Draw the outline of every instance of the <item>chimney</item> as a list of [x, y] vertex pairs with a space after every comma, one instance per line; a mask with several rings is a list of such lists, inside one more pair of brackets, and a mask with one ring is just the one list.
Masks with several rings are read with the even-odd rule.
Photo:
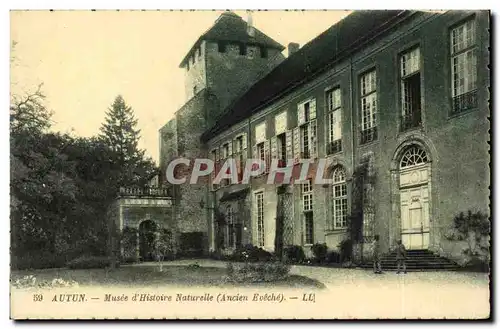
[[288, 57], [289, 57], [293, 54], [299, 50], [300, 46], [298, 43], [292, 42], [288, 44]]
[[251, 10], [247, 10], [247, 33], [250, 37], [254, 37], [255, 35], [255, 29], [253, 25], [252, 12]]

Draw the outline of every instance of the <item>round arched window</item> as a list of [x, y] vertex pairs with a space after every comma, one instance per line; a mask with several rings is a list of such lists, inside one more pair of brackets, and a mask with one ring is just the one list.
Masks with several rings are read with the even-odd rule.
[[334, 183], [336, 183], [345, 182], [346, 176], [344, 168], [339, 166], [340, 167], [336, 167], [333, 171], [333, 179]]
[[402, 157], [400, 164], [400, 168], [405, 168], [414, 166], [424, 164], [428, 162], [428, 158], [426, 152], [419, 147], [415, 145], [411, 145], [405, 152]]
[[346, 177], [345, 168], [338, 166], [333, 170], [332, 201], [332, 213], [330, 225], [330, 229], [344, 229], [347, 225], [347, 192]]

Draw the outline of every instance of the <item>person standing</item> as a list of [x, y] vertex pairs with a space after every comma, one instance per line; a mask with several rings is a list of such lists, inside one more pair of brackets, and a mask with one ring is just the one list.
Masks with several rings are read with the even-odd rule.
[[405, 274], [407, 273], [406, 268], [406, 255], [407, 255], [405, 246], [404, 245], [401, 240], [398, 240], [397, 243], [396, 252], [397, 270], [397, 274], [399, 274], [402, 270]]
[[372, 247], [373, 253], [373, 269], [375, 274], [381, 274], [382, 272], [380, 254], [380, 250], [379, 235], [375, 235]]

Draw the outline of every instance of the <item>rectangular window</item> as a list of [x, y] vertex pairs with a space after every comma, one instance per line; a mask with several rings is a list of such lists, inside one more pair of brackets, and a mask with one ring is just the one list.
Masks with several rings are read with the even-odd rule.
[[264, 142], [260, 142], [262, 143], [257, 144], [257, 155], [259, 160], [265, 161], [265, 147]]
[[341, 92], [340, 88], [335, 88], [335, 89], [328, 91], [326, 95], [327, 100], [328, 112], [329, 137], [327, 147], [327, 154], [333, 154], [342, 151], [342, 145], [341, 140], [342, 136], [341, 127]]
[[263, 247], [265, 244], [264, 220], [264, 201], [263, 192], [257, 192], [259, 193], [255, 193], [257, 212], [257, 242], [259, 247]]
[[263, 47], [260, 47], [260, 50], [261, 58], [267, 58], [268, 56], [268, 52], [267, 48]]
[[[212, 182], [214, 181], [219, 169], [218, 158], [217, 150], [215, 149], [211, 151], [211, 160], [214, 161], [214, 169], [211, 174], [211, 182]], [[212, 184], [212, 189], [216, 189], [216, 184]]]
[[303, 125], [305, 126], [301, 126], [301, 130], [302, 148], [302, 158], [306, 159], [310, 157], [309, 146], [309, 125]]
[[245, 44], [241, 43], [239, 45], [239, 54], [245, 56], [247, 53], [247, 48]]
[[285, 167], [286, 165], [287, 157], [286, 150], [287, 146], [286, 139], [286, 133], [283, 133], [277, 136], [277, 149], [278, 167]]
[[401, 90], [401, 102], [402, 106], [401, 127], [402, 131], [420, 126], [421, 124], [421, 90], [420, 67], [420, 52], [419, 48], [415, 48], [402, 54], [400, 58]]
[[347, 191], [345, 182], [341, 183], [333, 186], [333, 209], [334, 229], [341, 229], [347, 227]]
[[314, 229], [313, 212], [308, 212], [304, 214], [305, 218], [305, 244], [313, 244], [314, 242]]
[[299, 130], [298, 132], [300, 140], [300, 157], [305, 158], [312, 158], [316, 157], [316, 101], [314, 98], [305, 102], [298, 104], [297, 116], [298, 122]]
[[366, 143], [377, 139], [377, 104], [376, 81], [376, 70], [369, 71], [361, 76], [361, 144]]
[[238, 181], [241, 181], [243, 172], [244, 160], [244, 152], [243, 135], [235, 138], [234, 152], [236, 153], [234, 155], [236, 162], [238, 174]]
[[227, 210], [226, 217], [227, 229], [226, 233], [227, 235], [226, 239], [227, 243], [227, 247], [234, 248], [235, 246], [235, 232], [234, 219], [233, 212], [231, 207], [228, 207]]
[[221, 160], [223, 159], [227, 159], [229, 156], [229, 143], [225, 143], [224, 145], [223, 143], [222, 149]]
[[218, 44], [218, 52], [223, 53], [227, 52], [226, 51], [226, 43], [221, 41], [219, 41]]
[[302, 184], [302, 197], [305, 225], [304, 224], [305, 244], [314, 244], [313, 234], [314, 230], [313, 219], [313, 186], [310, 180]]
[[303, 210], [304, 212], [308, 211], [312, 211], [313, 207], [313, 192], [312, 185], [310, 180], [308, 180], [308, 181], [302, 184], [302, 188], [303, 206]]
[[475, 20], [470, 20], [452, 29], [450, 34], [451, 42], [451, 63], [452, 85], [452, 113], [458, 113], [468, 109], [477, 107], [477, 70]]

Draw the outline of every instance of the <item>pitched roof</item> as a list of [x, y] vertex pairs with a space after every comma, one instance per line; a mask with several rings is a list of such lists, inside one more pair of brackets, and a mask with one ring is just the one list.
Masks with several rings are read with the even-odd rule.
[[203, 40], [218, 41], [222, 41], [264, 46], [282, 51], [285, 47], [273, 39], [254, 27], [255, 32], [253, 37], [247, 33], [247, 22], [242, 19], [241, 17], [234, 13], [228, 11], [221, 14], [212, 27], [199, 37], [198, 39], [190, 50], [180, 63], [180, 67], [183, 67], [197, 47], [198, 47]]
[[334, 25], [305, 45], [298, 51], [284, 61], [251, 87], [247, 92], [225, 109], [215, 125], [205, 132], [201, 137], [202, 141], [206, 141], [233, 125], [255, 113], [272, 100], [311, 79], [334, 63], [348, 56], [376, 36], [394, 25], [398, 21], [412, 13], [411, 11], [394, 10], [390, 11], [355, 11]]

